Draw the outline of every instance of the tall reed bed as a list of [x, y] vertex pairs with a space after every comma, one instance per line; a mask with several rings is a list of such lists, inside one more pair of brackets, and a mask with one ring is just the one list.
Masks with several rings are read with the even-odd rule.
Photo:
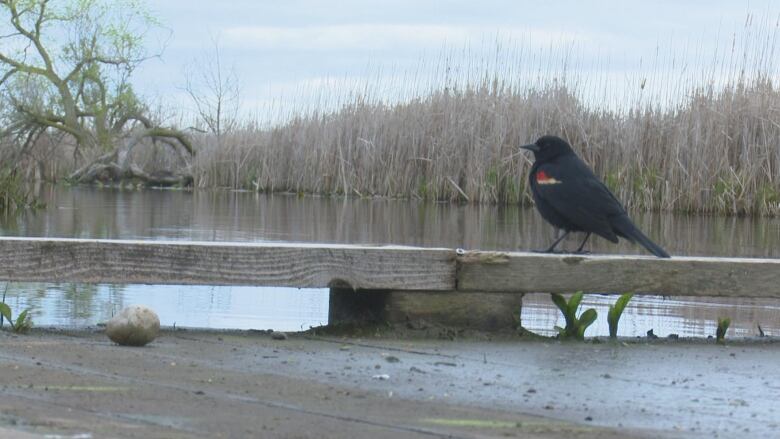
[[443, 52], [429, 65], [423, 65], [416, 71], [373, 77], [348, 89], [325, 86], [307, 109], [281, 102], [283, 123], [246, 122], [224, 136], [198, 135], [198, 154], [193, 165], [197, 187], [228, 187], [267, 191], [397, 197], [481, 203], [526, 204], [532, 202], [525, 180], [531, 161], [517, 147], [547, 133], [565, 137], [629, 208], [767, 215], [780, 214], [780, 95], [776, 47], [778, 27], [770, 23], [754, 26], [749, 16], [744, 29], [714, 53], [680, 54], [659, 50], [653, 59], [645, 60], [642, 68], [622, 76], [609, 73], [609, 69], [577, 56], [576, 46], [566, 46], [536, 51], [522, 45], [509, 48], [497, 41], [494, 58], [477, 58], [467, 50]]
[[621, 110], [607, 110], [585, 104], [577, 90], [559, 82], [526, 89], [496, 77], [457, 87], [448, 87], [401, 103], [387, 104], [359, 96], [334, 112], [302, 114], [281, 125], [264, 128], [250, 124], [220, 139], [205, 135], [198, 137], [199, 150], [194, 167], [198, 187], [222, 186], [267, 191], [402, 197], [441, 200], [515, 204], [531, 202], [525, 181], [530, 158], [518, 152], [517, 147], [549, 132], [567, 138], [627, 206], [634, 208], [706, 212], [780, 214], [780, 92], [767, 76], [751, 78], [741, 77], [722, 86], [692, 86], [678, 105], [640, 104]]

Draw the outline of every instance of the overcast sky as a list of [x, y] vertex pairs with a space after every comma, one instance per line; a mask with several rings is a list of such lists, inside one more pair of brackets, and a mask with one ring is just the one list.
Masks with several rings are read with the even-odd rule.
[[566, 58], [568, 74], [587, 79], [591, 74], [606, 78], [618, 88], [649, 70], [712, 67], [717, 49], [720, 60], [731, 50], [733, 36], [745, 38], [746, 21], [753, 20], [748, 32], [757, 33], [776, 28], [780, 10], [780, 2], [723, 0], [653, 1], [554, 1], [432, 1], [410, 0], [367, 1], [309, 0], [277, 1], [236, 0], [223, 2], [192, 0], [160, 0], [148, 4], [169, 31], [162, 57], [146, 63], [136, 78], [137, 87], [147, 96], [187, 106], [181, 90], [187, 70], [193, 71], [193, 61], [213, 48], [213, 39], [218, 38], [223, 65], [233, 66], [242, 84], [242, 111], [264, 115], [271, 102], [283, 105], [311, 104], [317, 97], [353, 83], [385, 84], [374, 92], [396, 98], [408, 92], [410, 76], [430, 82], [443, 81], [441, 54], [451, 53], [459, 64], [488, 65], [517, 74], [517, 69], [536, 70], [549, 65], [561, 66]]

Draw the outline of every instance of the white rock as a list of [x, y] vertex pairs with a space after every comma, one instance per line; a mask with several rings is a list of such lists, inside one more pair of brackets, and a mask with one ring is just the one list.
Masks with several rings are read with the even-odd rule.
[[142, 305], [131, 305], [120, 310], [120, 312], [107, 322], [106, 329], [106, 333], [109, 338], [116, 343], [121, 345], [136, 346], [143, 346], [154, 340], [158, 334], [160, 326], [160, 321], [158, 315], [151, 309]]

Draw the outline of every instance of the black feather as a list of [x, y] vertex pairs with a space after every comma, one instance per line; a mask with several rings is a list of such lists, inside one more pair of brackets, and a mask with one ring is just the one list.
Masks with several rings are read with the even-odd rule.
[[652, 241], [638, 229], [628, 217], [627, 214], [621, 217], [615, 218], [611, 221], [614, 230], [616, 234], [632, 242], [640, 244], [651, 253], [660, 258], [670, 258], [670, 255], [663, 249]]

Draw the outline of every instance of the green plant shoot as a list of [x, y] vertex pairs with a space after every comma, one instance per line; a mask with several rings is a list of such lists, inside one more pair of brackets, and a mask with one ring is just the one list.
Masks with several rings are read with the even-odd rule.
[[625, 293], [618, 298], [614, 305], [610, 305], [608, 313], [608, 319], [610, 338], [616, 338], [617, 334], [619, 321], [625, 308], [633, 296], [633, 293]]
[[718, 323], [716, 333], [716, 341], [719, 343], [724, 343], [726, 333], [730, 324], [730, 318], [726, 317], [722, 318], [718, 318]]
[[566, 324], [565, 328], [555, 327], [561, 339], [571, 339], [584, 340], [584, 335], [585, 331], [597, 318], [597, 313], [595, 309], [589, 309], [583, 312], [578, 318], [576, 314], [583, 296], [583, 292], [577, 292], [571, 296], [568, 302], [562, 295], [555, 293], [551, 293], [552, 300], [564, 316]]
[[18, 333], [26, 333], [32, 328], [32, 320], [29, 314], [29, 309], [22, 311], [17, 317], [15, 321], [12, 318], [12, 313], [10, 308], [5, 302], [0, 302], [0, 314], [4, 319], [8, 321], [13, 332]]

